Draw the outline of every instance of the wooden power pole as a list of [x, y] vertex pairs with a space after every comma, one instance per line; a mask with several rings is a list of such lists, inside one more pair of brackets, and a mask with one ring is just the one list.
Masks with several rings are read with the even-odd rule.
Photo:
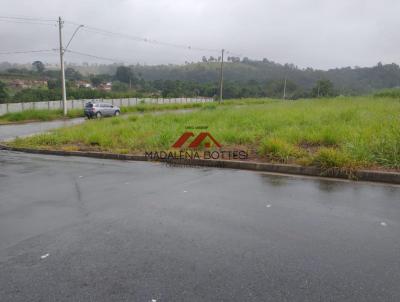
[[285, 76], [284, 84], [283, 99], [286, 99], [286, 89], [287, 83], [287, 79]]
[[220, 93], [219, 102], [222, 102], [223, 98], [223, 72], [224, 56], [224, 49], [222, 49], [221, 63], [220, 70]]

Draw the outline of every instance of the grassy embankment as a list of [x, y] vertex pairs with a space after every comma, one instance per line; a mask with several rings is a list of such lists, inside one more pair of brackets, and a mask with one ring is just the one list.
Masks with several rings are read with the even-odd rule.
[[[49, 121], [63, 118], [63, 110], [27, 110], [20, 112], [10, 113], [0, 116], [0, 125], [5, 124], [22, 122], [43, 121]], [[208, 104], [206, 103], [190, 103], [184, 104], [176, 103], [172, 104], [140, 104], [128, 107], [121, 107], [122, 114], [127, 113], [160, 111], [169, 110], [189, 109], [194, 108], [200, 108]], [[250, 103], [255, 104], [265, 103], [267, 100], [242, 100], [240, 101], [227, 101], [221, 104], [225, 106], [227, 105], [234, 104], [241, 105]], [[83, 117], [83, 109], [69, 109], [67, 118]]]
[[[62, 110], [25, 110], [27, 111], [20, 112], [10, 113], [0, 116], [0, 125], [3, 124], [23, 122], [40, 121], [48, 121], [60, 119], [64, 118]], [[129, 107], [122, 107], [121, 109], [122, 113], [144, 112], [148, 111], [165, 110], [169, 110], [185, 108], [191, 108], [200, 107], [202, 104], [174, 104], [158, 105], [145, 104]], [[72, 109], [68, 110], [68, 114], [67, 118], [84, 117], [82, 109]]]
[[109, 151], [120, 153], [135, 153], [143, 154], [143, 150], [169, 150], [176, 139], [190, 126], [208, 126], [208, 131], [223, 145], [224, 149], [245, 149], [250, 151], [260, 160], [318, 166], [323, 168], [340, 167], [344, 168], [367, 167], [379, 167], [400, 170], [400, 101], [396, 98], [360, 97], [354, 98], [343, 98], [290, 101], [275, 100], [264, 103], [258, 100], [248, 106], [219, 106], [215, 104], [207, 104], [197, 111], [184, 114], [168, 113], [161, 115], [136, 115], [126, 118], [116, 118], [91, 121], [81, 125], [56, 130], [49, 134], [44, 134], [17, 140], [10, 144], [14, 146], [52, 149]]
[[[26, 110], [21, 112], [8, 113], [4, 115], [0, 116], [0, 125], [4, 124], [24, 122], [37, 121], [49, 121], [63, 118], [63, 110]], [[67, 118], [74, 118], [83, 116], [82, 110], [74, 109], [68, 111], [68, 114]]]

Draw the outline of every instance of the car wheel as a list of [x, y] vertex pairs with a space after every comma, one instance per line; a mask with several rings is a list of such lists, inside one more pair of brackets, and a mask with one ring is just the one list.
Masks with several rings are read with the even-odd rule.
[[101, 112], [97, 112], [96, 114], [96, 118], [101, 118], [102, 116]]
[[117, 116], [118, 116], [120, 115], [120, 111], [116, 110], [118, 111], [115, 111], [114, 115]]

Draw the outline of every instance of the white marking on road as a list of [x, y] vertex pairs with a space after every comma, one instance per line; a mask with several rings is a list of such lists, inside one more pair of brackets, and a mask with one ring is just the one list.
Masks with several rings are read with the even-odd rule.
[[79, 178], [83, 178], [83, 176], [79, 176]]
[[39, 258], [44, 259], [46, 258], [51, 254], [47, 253], [43, 255]]
[[184, 189], [183, 193], [187, 193], [186, 189], [185, 191]]
[[269, 208], [271, 207], [271, 204], [267, 204], [266, 207]]
[[379, 223], [382, 225], [380, 226], [387, 226], [387, 224], [388, 223], [384, 222]]

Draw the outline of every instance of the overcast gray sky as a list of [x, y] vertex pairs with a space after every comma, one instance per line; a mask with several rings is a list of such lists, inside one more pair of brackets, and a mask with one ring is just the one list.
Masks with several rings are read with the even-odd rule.
[[[384, 63], [400, 63], [400, 1], [396, 0], [245, 0], [65, 0], [2, 0], [0, 16], [56, 18], [60, 15], [67, 20], [113, 31], [172, 43], [190, 45], [194, 47], [217, 49], [224, 48], [250, 58], [266, 58], [281, 63], [289, 62], [299, 66], [325, 69], [346, 66], [371, 66], [380, 61]], [[107, 36], [80, 30], [69, 49], [99, 56], [114, 58], [132, 63], [153, 64], [183, 63], [187, 61], [198, 61], [203, 55], [210, 56], [219, 54], [205, 51], [186, 50], [129, 40], [114, 36]], [[0, 20], [0, 52], [58, 48], [58, 31], [56, 26], [5, 22]], [[37, 59], [49, 62], [57, 62], [57, 54], [22, 54], [18, 55], [0, 55], [0, 61], [28, 62]], [[108, 62], [68, 53], [65, 61], [84, 62]], [[66, 24], [64, 30], [66, 41], [74, 30], [75, 26]]]

